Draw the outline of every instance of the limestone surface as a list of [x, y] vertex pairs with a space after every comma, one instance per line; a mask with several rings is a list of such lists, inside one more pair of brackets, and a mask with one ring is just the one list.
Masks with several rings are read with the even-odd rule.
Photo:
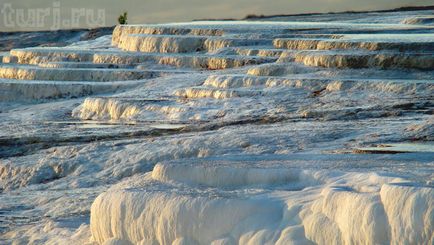
[[310, 244], [434, 244], [434, 31], [432, 11], [405, 11], [401, 12], [316, 14], [297, 16], [279, 16], [248, 21], [206, 21], [145, 25], [123, 25], [115, 27], [113, 34], [92, 40], [76, 42], [64, 47], [34, 47], [15, 49], [0, 54], [0, 231], [0, 244], [162, 244]]

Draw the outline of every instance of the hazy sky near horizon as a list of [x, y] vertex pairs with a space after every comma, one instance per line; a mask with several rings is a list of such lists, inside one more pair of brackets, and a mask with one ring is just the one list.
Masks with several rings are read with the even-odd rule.
[[[4, 31], [28, 29], [53, 29], [56, 25], [52, 23], [57, 21], [57, 26], [65, 28], [69, 25], [73, 28], [72, 23], [79, 18], [79, 27], [87, 27], [98, 21], [90, 23], [86, 18], [97, 19], [97, 9], [104, 11], [104, 24], [108, 26], [116, 24], [118, 15], [124, 11], [128, 11], [130, 24], [186, 21], [205, 18], [241, 18], [249, 14], [288, 14], [314, 12], [322, 12], [356, 10], [390, 9], [403, 6], [434, 5], [434, 0], [156, 0], [61, 0], [57, 1], [49, 0], [0, 0], [1, 13], [0, 26], [0, 31]], [[32, 19], [44, 23], [43, 27], [31, 25]], [[42, 20], [40, 14], [42, 10], [51, 12]], [[56, 20], [55, 14], [60, 12], [60, 18], [63, 22]], [[37, 17], [27, 18], [33, 14], [28, 10], [34, 10]], [[74, 13], [83, 14], [73, 18]], [[25, 15], [19, 16], [20, 10]], [[37, 9], [41, 10], [38, 15]]]

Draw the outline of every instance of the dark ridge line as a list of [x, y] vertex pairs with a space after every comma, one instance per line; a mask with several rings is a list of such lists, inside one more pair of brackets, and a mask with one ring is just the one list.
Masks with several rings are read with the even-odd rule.
[[241, 19], [236, 18], [210, 19], [207, 18], [203, 19], [195, 19], [192, 21], [228, 21], [241, 20], [264, 19], [280, 17], [295, 17], [300, 16], [319, 15], [323, 15], [348, 14], [352, 13], [352, 14], [375, 13], [379, 13], [402, 12], [415, 11], [430, 10], [434, 10], [434, 5], [429, 5], [427, 6], [405, 6], [392, 9], [380, 10], [357, 11], [353, 11], [349, 10], [350, 11], [332, 12], [314, 12], [310, 13], [288, 14], [265, 15], [262, 14], [258, 15], [254, 14], [250, 14]]
[[0, 31], [0, 35], [4, 35], [6, 36], [16, 34], [35, 33], [52, 33], [71, 32], [71, 33], [78, 32], [92, 32], [99, 31], [112, 30], [116, 27], [114, 26], [107, 26], [105, 27], [87, 28], [83, 28], [63, 29], [51, 30], [47, 30], [23, 31]]

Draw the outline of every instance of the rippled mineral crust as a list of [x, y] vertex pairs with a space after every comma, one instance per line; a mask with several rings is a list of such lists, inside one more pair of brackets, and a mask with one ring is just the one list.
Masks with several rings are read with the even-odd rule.
[[62, 47], [35, 47], [16, 49], [0, 54], [0, 213], [0, 244], [124, 244], [222, 245], [239, 244], [394, 244], [425, 245], [434, 243], [434, 30], [432, 11], [419, 10], [400, 12], [345, 13], [297, 16], [280, 16], [250, 21], [200, 21], [181, 23], [117, 26], [111, 35]]

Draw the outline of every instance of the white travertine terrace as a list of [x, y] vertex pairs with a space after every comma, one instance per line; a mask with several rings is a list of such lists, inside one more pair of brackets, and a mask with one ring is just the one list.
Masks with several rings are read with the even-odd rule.
[[345, 50], [364, 49], [373, 51], [378, 50], [418, 51], [434, 51], [434, 45], [432, 42], [434, 35], [424, 34], [426, 35], [420, 35], [414, 34], [413, 39], [408, 38], [408, 36], [400, 35], [391, 35], [393, 38], [380, 37], [376, 39], [365, 34], [360, 36], [354, 35], [342, 36], [341, 38], [321, 39], [298, 39], [294, 38], [288, 39], [276, 39], [272, 42], [276, 48], [282, 48], [294, 50]]
[[431, 70], [434, 65], [434, 60], [432, 54], [428, 54], [418, 53], [414, 54], [380, 53], [361, 53], [343, 52], [331, 53], [327, 51], [323, 52], [315, 52], [303, 51], [295, 54], [295, 61], [303, 64], [309, 66], [331, 67], [342, 68], [365, 68], [374, 67], [384, 69], [388, 69], [393, 68]]
[[116, 91], [121, 88], [132, 88], [138, 85], [138, 83], [134, 81], [128, 82], [108, 82], [95, 84], [91, 82], [73, 82], [69, 83], [54, 81], [46, 81], [20, 80], [16, 81], [5, 79], [0, 79], [0, 91], [9, 91], [0, 93], [0, 101], [33, 101], [43, 99], [52, 99], [70, 97], [80, 97], [97, 93], [104, 93]]
[[405, 19], [400, 22], [403, 24], [410, 24], [410, 25], [414, 24], [421, 25], [419, 24], [424, 24], [433, 25], [434, 23], [434, 16], [432, 15], [428, 15], [424, 16], [420, 16], [410, 17]]
[[281, 16], [253, 21], [202, 21], [148, 25], [123, 25], [115, 27], [113, 35], [64, 47], [32, 47], [12, 50], [1, 54], [0, 81], [0, 244], [174, 244], [286, 244], [411, 244], [422, 245], [434, 243], [434, 98], [434, 28], [428, 10], [392, 13], [352, 13], [297, 16]]
[[163, 71], [146, 71], [130, 69], [128, 70], [116, 69], [108, 69], [68, 68], [55, 68], [55, 69], [43, 67], [11, 66], [4, 66], [0, 68], [0, 78], [7, 79], [41, 80], [62, 81], [98, 81], [102, 82], [109, 81], [115, 81], [136, 80], [154, 77], [165, 72]]
[[119, 42], [118, 47], [124, 50], [129, 51], [149, 52], [164, 53], [182, 53], [193, 52], [202, 50], [204, 41], [207, 40], [203, 37], [197, 36], [175, 36], [147, 35], [143, 35], [136, 34], [132, 35], [122, 36]]
[[223, 35], [224, 31], [220, 29], [203, 29], [197, 28], [189, 29], [191, 28], [167, 27], [149, 26], [145, 27], [138, 25], [137, 26], [131, 25], [119, 25], [114, 29], [113, 33], [112, 44], [114, 45], [118, 45], [122, 37], [134, 34], [161, 35], [165, 34], [168, 35], [187, 35], [204, 36], [208, 35], [209, 36], [218, 36]]
[[[263, 168], [242, 166], [229, 162], [222, 166], [217, 163], [210, 165], [202, 165], [198, 163], [194, 165], [177, 164], [171, 165], [157, 164], [151, 173], [136, 180], [138, 187], [130, 183], [125, 187], [119, 187], [99, 196], [93, 204], [91, 212], [91, 229], [95, 240], [101, 242], [113, 239], [126, 240], [133, 244], [169, 244], [181, 240], [196, 244], [219, 244], [222, 240], [229, 244], [244, 244], [269, 242], [275, 244], [299, 243], [304, 244], [342, 244], [363, 243], [367, 241], [379, 244], [394, 243], [432, 243], [434, 189], [427, 187], [414, 187], [406, 183], [388, 184], [386, 183], [403, 181], [396, 178], [368, 175], [366, 180], [360, 175], [302, 171], [298, 169]], [[340, 176], [339, 180], [348, 179], [363, 181], [353, 186], [347, 186], [336, 183], [329, 176]], [[292, 190], [304, 189], [305, 195], [314, 200], [311, 205], [306, 205], [300, 195]], [[266, 187], [262, 192], [250, 193], [249, 188]], [[218, 188], [211, 195], [207, 194], [207, 187]], [[278, 190], [276, 194], [266, 190], [272, 187]], [[319, 184], [327, 187], [318, 188]], [[196, 187], [194, 191], [187, 190]]]

